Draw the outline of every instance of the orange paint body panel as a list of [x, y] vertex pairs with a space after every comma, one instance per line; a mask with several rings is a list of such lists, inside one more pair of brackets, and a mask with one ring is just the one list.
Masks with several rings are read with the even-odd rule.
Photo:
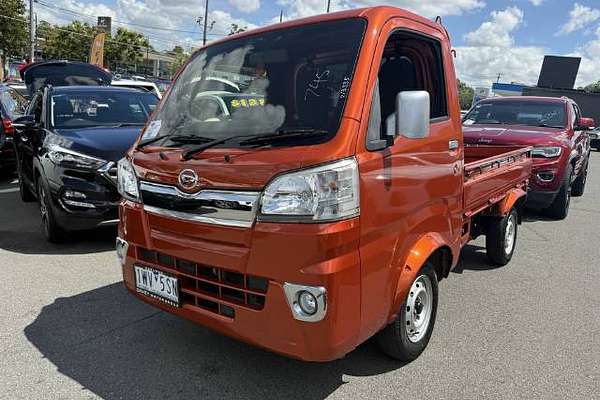
[[[530, 149], [463, 148], [459, 103], [449, 37], [443, 26], [405, 11], [387, 6], [329, 14], [276, 25], [234, 36], [215, 44], [289, 28], [354, 18], [364, 20], [366, 27], [339, 127], [331, 140], [318, 144], [256, 148], [210, 148], [188, 160], [182, 158], [182, 148], [151, 146], [129, 152], [128, 157], [140, 182], [171, 187], [179, 186], [178, 177], [182, 169], [192, 169], [199, 176], [199, 190], [241, 191], [258, 196], [256, 207], [260, 207], [265, 187], [279, 175], [341, 160], [353, 159], [358, 167], [360, 214], [334, 221], [306, 223], [268, 220], [259, 215], [244, 226], [229, 226], [202, 219], [186, 220], [175, 214], [160, 214], [135, 201], [123, 200], [120, 207], [119, 237], [129, 244], [122, 266], [125, 286], [140, 299], [164, 310], [237, 339], [289, 356], [310, 361], [327, 361], [342, 357], [392, 321], [418, 271], [435, 252], [443, 250], [449, 257], [440, 270], [440, 280], [456, 265], [461, 248], [470, 234], [463, 229], [481, 212], [506, 214], [520, 197], [531, 171]], [[447, 116], [431, 119], [428, 137], [413, 140], [399, 135], [384, 149], [374, 151], [367, 149], [371, 104], [386, 40], [397, 31], [416, 33], [439, 43], [442, 60]], [[178, 279], [181, 299], [179, 308], [137, 291], [133, 265], [150, 267]], [[326, 288], [326, 313], [320, 321], [309, 322], [296, 319], [286, 296], [285, 283]], [[267, 282], [267, 286], [254, 285], [254, 281]], [[159, 108], [170, 100], [167, 94]]]

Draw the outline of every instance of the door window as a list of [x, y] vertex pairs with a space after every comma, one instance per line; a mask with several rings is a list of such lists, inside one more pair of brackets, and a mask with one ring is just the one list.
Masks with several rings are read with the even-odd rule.
[[385, 46], [381, 61], [376, 88], [377, 93], [373, 93], [371, 113], [379, 113], [379, 115], [370, 115], [370, 127], [377, 121], [381, 121], [379, 132], [369, 131], [368, 140], [382, 140], [386, 133], [395, 134], [395, 111], [397, 94], [403, 91], [423, 90], [429, 92], [431, 103], [430, 116], [432, 120], [445, 117], [448, 115], [441, 47], [440, 43], [435, 40], [414, 33], [403, 31], [397, 31], [390, 36]]

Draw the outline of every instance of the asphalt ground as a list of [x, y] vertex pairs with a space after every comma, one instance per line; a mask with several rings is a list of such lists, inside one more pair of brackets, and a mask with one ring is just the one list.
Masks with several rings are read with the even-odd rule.
[[341, 360], [325, 364], [307, 363], [289, 359], [235, 341], [141, 303], [125, 291], [113, 249], [115, 230], [76, 234], [66, 245], [48, 245], [41, 236], [36, 204], [20, 202], [13, 177], [3, 176], [0, 185], [0, 387], [1, 399], [223, 399], [227, 398], [246, 399], [386, 399], [587, 399], [600, 398], [600, 152], [593, 153], [585, 197], [573, 199], [570, 215], [565, 221], [553, 221], [531, 213], [520, 227], [515, 257], [508, 266], [492, 269], [486, 262], [482, 238], [465, 248], [460, 265], [440, 286], [440, 300], [436, 326], [428, 349], [415, 361], [404, 366], [383, 356], [372, 339]]

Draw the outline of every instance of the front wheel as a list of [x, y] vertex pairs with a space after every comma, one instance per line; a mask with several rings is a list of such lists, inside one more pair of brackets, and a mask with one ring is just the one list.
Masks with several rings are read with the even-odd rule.
[[42, 230], [47, 241], [53, 243], [61, 243], [64, 239], [64, 232], [58, 225], [54, 216], [50, 202], [51, 202], [50, 195], [43, 182], [43, 178], [41, 176], [37, 181], [37, 186], [39, 210], [41, 219]]
[[490, 220], [486, 235], [486, 254], [491, 263], [502, 266], [508, 264], [512, 257], [514, 252], [517, 238], [518, 222], [518, 216], [517, 211], [513, 208], [507, 215], [502, 218], [495, 218]]
[[578, 197], [583, 195], [585, 191], [586, 181], [587, 183], [588, 168], [588, 164], [586, 163], [578, 177], [577, 177], [573, 183], [571, 192], [573, 196]]
[[566, 172], [564, 180], [556, 197], [553, 202], [547, 210], [548, 215], [558, 220], [566, 219], [569, 211], [571, 197], [572, 193], [572, 187], [571, 183], [573, 175], [572, 167], [570, 165]]
[[419, 272], [411, 287], [396, 319], [378, 334], [377, 339], [383, 352], [395, 359], [405, 362], [414, 361], [423, 351], [429, 342], [435, 322], [438, 300], [438, 282], [434, 267], [431, 263], [427, 263]]
[[23, 174], [21, 169], [18, 165], [17, 168], [18, 181], [19, 189], [19, 193], [22, 201], [25, 202], [31, 202], [35, 201], [35, 198], [32, 192], [23, 179]]

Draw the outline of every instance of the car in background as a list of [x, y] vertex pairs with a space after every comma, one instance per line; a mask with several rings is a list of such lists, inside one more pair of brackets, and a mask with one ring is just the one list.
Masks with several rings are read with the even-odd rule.
[[532, 97], [500, 97], [484, 99], [474, 106], [463, 120], [464, 144], [473, 146], [482, 145], [511, 146], [518, 145], [534, 147], [532, 154], [534, 162], [527, 201], [527, 206], [531, 208], [543, 209], [551, 216], [558, 219], [567, 218], [571, 196], [579, 196], [583, 195], [587, 178], [590, 147], [587, 131], [595, 124], [592, 119], [582, 117], [580, 109], [574, 101], [568, 98]]
[[162, 95], [164, 95], [170, 86], [172, 82], [171, 80], [155, 78], [156, 79], [152, 79], [152, 83], [153, 81], [157, 86]]
[[590, 146], [596, 150], [596, 151], [600, 151], [600, 127], [596, 127], [588, 133], [590, 140]]
[[[117, 207], [120, 197], [117, 190], [116, 173], [116, 163], [134, 143], [146, 121], [157, 105], [158, 99], [154, 94], [130, 88], [92, 84], [98, 81], [110, 82], [110, 74], [93, 66], [65, 64], [33, 67], [25, 71], [25, 79], [34, 94], [23, 116], [14, 121], [20, 195], [23, 201], [38, 201], [43, 231], [48, 241], [58, 242], [64, 239], [66, 232], [93, 228], [117, 223], [118, 215]], [[60, 82], [86, 82], [90, 85], [58, 86]]]
[[156, 84], [156, 83], [149, 81], [145, 80], [123, 79], [115, 79], [111, 81], [111, 85], [121, 87], [125, 87], [137, 89], [141, 89], [146, 91], [152, 93], [158, 97], [159, 99], [162, 98], [162, 93]]
[[19, 94], [16, 90], [5, 84], [0, 84], [0, 167], [4, 170], [12, 170], [15, 166], [16, 162], [13, 142], [14, 128], [12, 122], [23, 114], [27, 101], [24, 97]]

